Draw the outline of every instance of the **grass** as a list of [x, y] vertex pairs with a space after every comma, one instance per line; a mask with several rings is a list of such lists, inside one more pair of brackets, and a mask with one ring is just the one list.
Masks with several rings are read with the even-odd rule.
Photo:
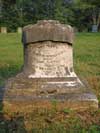
[[0, 34], [0, 85], [4, 85], [4, 82], [7, 78], [12, 76], [16, 74], [20, 69], [23, 63], [23, 51], [21, 41], [21, 35], [19, 34], [11, 33], [6, 35], [4, 34]]
[[[0, 133], [7, 133], [5, 132], [13, 133], [11, 132], [20, 133], [24, 133], [26, 132], [26, 128], [31, 132], [35, 133], [39, 132], [48, 133], [67, 133], [65, 132], [74, 133], [99, 133], [100, 131], [100, 107], [97, 111], [77, 112], [72, 111], [69, 109], [65, 109], [61, 112], [56, 111], [56, 104], [54, 100], [53, 104], [53, 108], [50, 112], [50, 110], [34, 110], [34, 111], [30, 116], [27, 114], [24, 116], [20, 114], [16, 114], [13, 116], [9, 116], [3, 112], [2, 111], [2, 105], [0, 105]], [[73, 44], [74, 50], [74, 67], [76, 72], [81, 78], [85, 78], [89, 83], [90, 85], [94, 90], [97, 95], [99, 100], [100, 100], [100, 33], [77, 33], [75, 39], [75, 43]], [[10, 77], [15, 75], [21, 68], [23, 64], [23, 47], [21, 41], [21, 35], [16, 33], [10, 33], [8, 34], [0, 34], [0, 86], [3, 86], [6, 80]]]
[[99, 32], [98, 34], [89, 33], [85, 33], [83, 34], [81, 33], [77, 35], [76, 38], [74, 49], [74, 62], [77, 73], [81, 75], [82, 76], [86, 76], [84, 77], [91, 76], [100, 76], [100, 36]]

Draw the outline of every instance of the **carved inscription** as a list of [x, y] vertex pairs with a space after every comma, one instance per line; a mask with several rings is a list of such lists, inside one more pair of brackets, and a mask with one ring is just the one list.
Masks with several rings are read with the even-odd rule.
[[37, 77], [42, 77], [40, 76], [49, 77], [62, 77], [67, 75], [68, 73], [66, 72], [66, 68], [71, 68], [73, 67], [72, 60], [72, 47], [66, 43], [57, 44], [59, 43], [54, 44], [52, 43], [56, 43], [54, 42], [48, 41], [44, 43], [46, 44], [41, 44], [45, 42], [40, 43], [36, 44], [38, 45], [31, 44], [31, 47], [29, 47], [29, 51], [31, 52], [30, 56], [31, 54], [30, 60], [31, 60], [33, 69], [34, 69], [35, 66], [35, 71], [34, 76]]

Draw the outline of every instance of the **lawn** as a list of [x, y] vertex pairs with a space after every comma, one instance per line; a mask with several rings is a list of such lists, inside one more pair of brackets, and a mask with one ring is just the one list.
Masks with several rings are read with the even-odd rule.
[[9, 77], [10, 77], [16, 74], [20, 69], [23, 63], [23, 51], [21, 41], [21, 35], [19, 35], [21, 34], [11, 33], [6, 35], [4, 34], [0, 34], [0, 85], [4, 85], [4, 81]]
[[[42, 110], [40, 111], [36, 111], [35, 109], [34, 116], [32, 113], [31, 119], [31, 123], [30, 125], [26, 124], [29, 130], [34, 124], [32, 131], [37, 133], [36, 128], [37, 126], [39, 131], [39, 132], [48, 133], [66, 133], [66, 131], [72, 133], [95, 133], [93, 132], [98, 133], [100, 132], [100, 126], [99, 128], [100, 122], [100, 108], [96, 111], [78, 112], [73, 112], [68, 109], [66, 109], [61, 112], [59, 112], [53, 107], [53, 111], [46, 111], [46, 112]], [[88, 81], [88, 82], [91, 87], [95, 92], [99, 100], [100, 100], [100, 33], [77, 33], [75, 37], [75, 41], [73, 45], [74, 49], [74, 67], [77, 74], [82, 78], [83, 78]], [[21, 68], [23, 64], [23, 47], [21, 41], [21, 35], [19, 34], [14, 33], [11, 33], [7, 34], [0, 34], [0, 86], [3, 86], [6, 80], [10, 77], [14, 76]], [[14, 127], [13, 123], [17, 123], [18, 124], [14, 124], [19, 128], [15, 129], [15, 132], [19, 133], [23, 133], [27, 131], [20, 127], [23, 125], [22, 123], [23, 119], [25, 119], [24, 125], [27, 120], [28, 115], [24, 118], [21, 116], [17, 119], [15, 116], [10, 118], [9, 119], [6, 113], [6, 116], [2, 110], [1, 109], [0, 117], [1, 115], [0, 126], [0, 133], [5, 133], [9, 130], [9, 133], [12, 133]], [[3, 114], [3, 118], [2, 118], [2, 114]], [[11, 127], [10, 129], [7, 128]], [[18, 123], [16, 121], [18, 120]]]

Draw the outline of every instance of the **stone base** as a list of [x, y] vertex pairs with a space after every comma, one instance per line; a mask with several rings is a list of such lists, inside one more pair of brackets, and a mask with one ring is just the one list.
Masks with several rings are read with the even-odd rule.
[[29, 108], [33, 108], [31, 109], [38, 108], [51, 108], [53, 107], [53, 103], [56, 104], [57, 109], [61, 110], [67, 108], [69, 108], [75, 110], [84, 109], [88, 109], [92, 108], [97, 109], [98, 107], [98, 101], [96, 97], [87, 86], [82, 83], [77, 77], [55, 78], [34, 78], [30, 79], [22, 73], [20, 74], [19, 74], [14, 78], [10, 79], [3, 90], [2, 89], [1, 93], [4, 93], [2, 99], [4, 106], [4, 108], [7, 108], [7, 110], [23, 112], [21, 111], [29, 111]]
[[8, 98], [4, 98], [3, 103], [4, 107], [3, 108], [8, 111], [9, 109], [10, 111], [11, 112], [28, 112], [28, 111], [30, 112], [35, 109], [38, 108], [49, 109], [53, 109], [56, 105], [56, 109], [59, 110], [67, 109], [78, 110], [96, 109], [98, 108], [98, 103], [97, 99], [95, 95], [91, 93], [85, 93], [81, 94], [71, 94], [57, 95], [47, 96], [49, 97], [44, 96], [44, 97], [42, 96], [41, 98], [39, 97], [21, 96], [13, 98], [12, 97]]

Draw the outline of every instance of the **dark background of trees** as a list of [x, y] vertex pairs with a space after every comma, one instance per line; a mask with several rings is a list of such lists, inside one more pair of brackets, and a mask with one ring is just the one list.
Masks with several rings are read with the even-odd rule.
[[[28, 24], [35, 23], [36, 23], [37, 20], [47, 19], [51, 19], [58, 20], [62, 23], [69, 24], [76, 28], [79, 31], [85, 32], [86, 31], [92, 31], [94, 30], [95, 32], [99, 31], [100, 27], [100, 0], [1, 0], [0, 3], [0, 26], [4, 26], [8, 27], [8, 31], [15, 31], [17, 27], [22, 27]], [[95, 30], [94, 28], [95, 26]]]

